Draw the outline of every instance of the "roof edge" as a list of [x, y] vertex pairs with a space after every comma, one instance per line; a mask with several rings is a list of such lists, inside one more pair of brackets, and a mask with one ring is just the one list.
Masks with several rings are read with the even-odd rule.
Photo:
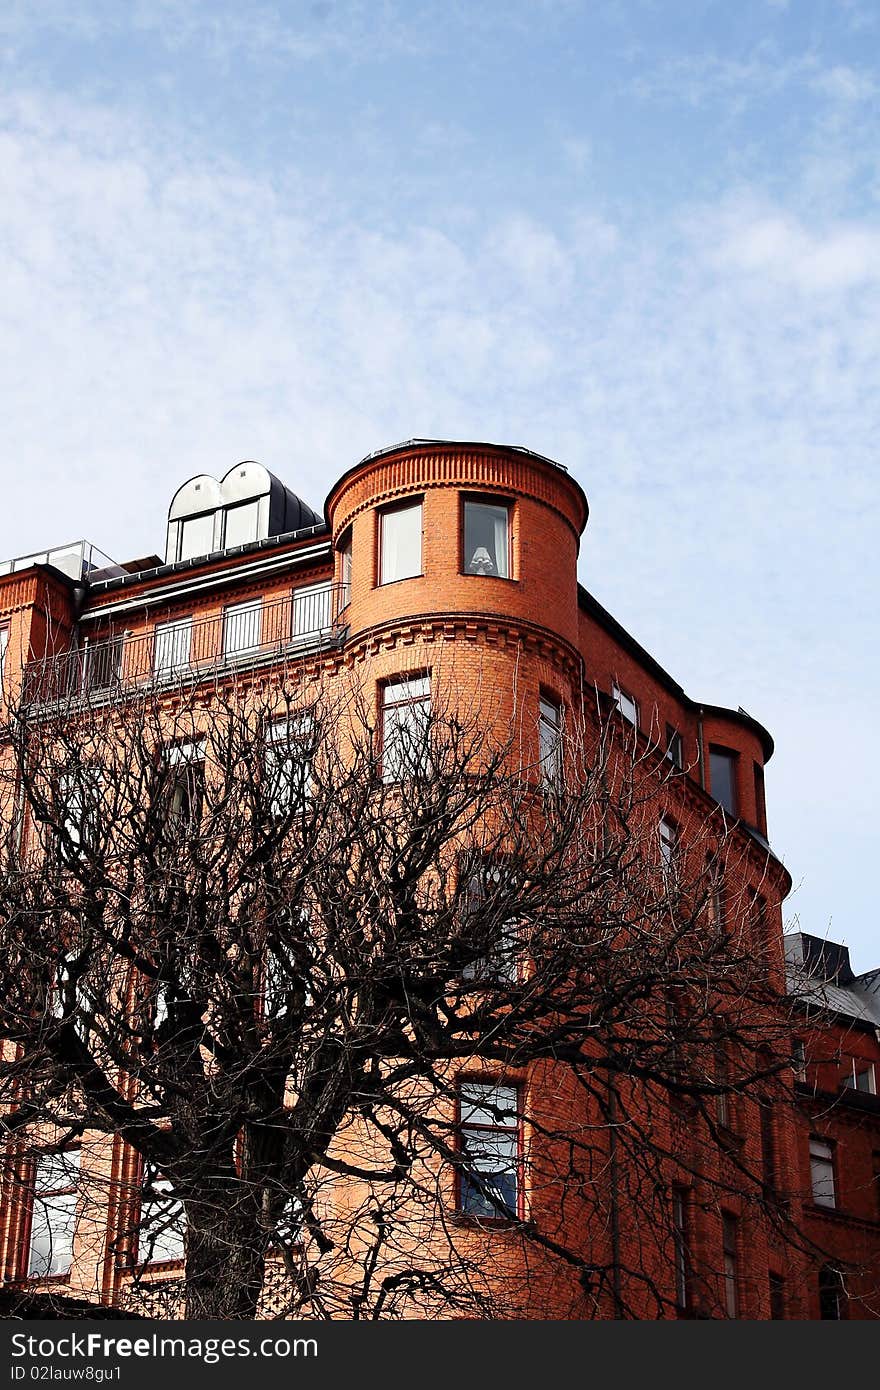
[[729, 719], [752, 732], [761, 742], [765, 763], [772, 757], [775, 746], [771, 733], [758, 721], [741, 709], [736, 709], [694, 700], [670, 674], [582, 584], [578, 583], [578, 596], [579, 606], [594, 617], [626, 650], [643, 664], [665, 688], [691, 710], [697, 713]]

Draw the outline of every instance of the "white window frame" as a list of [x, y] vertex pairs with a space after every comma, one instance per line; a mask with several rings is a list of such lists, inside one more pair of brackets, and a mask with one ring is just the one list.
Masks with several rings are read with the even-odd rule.
[[431, 680], [428, 674], [401, 676], [380, 686], [381, 728], [381, 756], [382, 778], [385, 783], [403, 783], [418, 775], [429, 775], [431, 766], [429, 740], [431, 708]]
[[276, 783], [271, 792], [271, 808], [274, 818], [282, 819], [292, 811], [303, 811], [312, 794], [311, 748], [314, 735], [313, 715], [307, 711], [299, 713], [292, 712], [289, 718], [276, 719], [266, 726], [264, 737], [264, 770], [269, 783]]
[[834, 1144], [820, 1136], [811, 1134], [809, 1144], [812, 1200], [815, 1205], [829, 1209], [836, 1209], [837, 1202]]
[[8, 623], [0, 624], [0, 702], [3, 698], [3, 687], [9, 644], [9, 627]]
[[350, 598], [353, 564], [353, 530], [350, 525], [341, 541], [339, 546], [340, 562], [340, 580], [342, 588], [342, 597], [341, 606], [344, 607], [348, 602]]
[[260, 650], [262, 645], [263, 598], [252, 598], [227, 606], [223, 611], [223, 657], [236, 657], [252, 654]]
[[677, 825], [668, 816], [661, 816], [658, 827], [658, 834], [661, 863], [664, 873], [673, 873], [675, 869], [679, 842], [679, 834]]
[[291, 598], [291, 636], [294, 641], [305, 641], [332, 631], [333, 620], [332, 607], [332, 585], [328, 580], [320, 583], [293, 590]]
[[[460, 1145], [462, 1160], [458, 1183], [457, 1204], [459, 1212], [479, 1220], [511, 1220], [519, 1217], [522, 1199], [523, 1140], [521, 1118], [521, 1094], [519, 1086], [492, 1079], [482, 1080], [463, 1078], [458, 1085]], [[488, 1178], [495, 1174], [507, 1178], [513, 1177], [513, 1203], [502, 1201], [496, 1208], [491, 1201], [493, 1195]], [[485, 1194], [469, 1175], [469, 1170], [474, 1173], [486, 1172]], [[475, 1210], [474, 1199], [483, 1208]]]
[[683, 770], [683, 742], [681, 733], [671, 725], [667, 725], [667, 744], [665, 756], [677, 770]]
[[542, 782], [549, 787], [558, 786], [562, 780], [563, 768], [563, 743], [564, 713], [562, 703], [550, 695], [541, 694], [539, 698], [538, 733], [540, 774]]
[[615, 708], [621, 715], [624, 720], [637, 730], [639, 725], [639, 711], [637, 699], [629, 694], [615, 681], [612, 685], [612, 697]]
[[[72, 1269], [79, 1197], [80, 1149], [74, 1149], [41, 1155], [35, 1164], [33, 1196], [28, 1244], [27, 1277], [37, 1279], [66, 1277]], [[46, 1236], [46, 1248], [41, 1257], [35, 1245], [38, 1235]], [[70, 1182], [57, 1180], [69, 1176]], [[59, 1172], [59, 1167], [68, 1171]]]
[[[869, 1060], [853, 1058], [851, 1074], [846, 1083], [847, 1087], [851, 1088], [864, 1094], [877, 1095], [875, 1064]], [[862, 1077], [867, 1078], [867, 1084], [861, 1086], [859, 1082]]]
[[[213, 553], [214, 549], [215, 521], [216, 514], [214, 510], [182, 517], [178, 522], [177, 543], [175, 561], [183, 562]], [[210, 533], [207, 549], [194, 549], [185, 554], [184, 548], [187, 526], [196, 522], [207, 522]]]
[[[378, 582], [379, 586], [415, 577], [421, 577], [423, 573], [423, 498], [382, 508], [378, 516]], [[397, 536], [392, 535], [393, 527], [388, 524], [394, 518], [407, 518], [400, 522], [400, 530]], [[414, 541], [417, 529], [418, 538], [418, 555], [416, 559]]]
[[[223, 535], [222, 550], [236, 549], [254, 542], [260, 539], [260, 522], [261, 516], [260, 507], [261, 499], [248, 499], [223, 507]], [[247, 539], [230, 541], [229, 534], [229, 521], [231, 516], [242, 516], [246, 511], [254, 517], [253, 535], [249, 535]]]
[[[186, 1226], [185, 1212], [181, 1200], [171, 1197], [172, 1185], [151, 1163], [144, 1162], [141, 1171], [141, 1185], [137, 1237], [137, 1263], [140, 1268], [148, 1268], [156, 1265], [182, 1262], [185, 1256], [184, 1246]], [[161, 1218], [162, 1227], [155, 1238], [149, 1240], [150, 1225]], [[149, 1183], [153, 1195], [145, 1196], [143, 1192]], [[151, 1208], [159, 1209], [154, 1217]], [[174, 1242], [170, 1244], [169, 1235]]]
[[191, 614], [183, 617], [156, 624], [154, 630], [154, 651], [153, 666], [154, 674], [159, 678], [168, 678], [189, 667], [191, 658], [193, 619]]
[[62, 773], [60, 790], [63, 804], [64, 827], [71, 842], [77, 849], [87, 849], [94, 845], [100, 819], [100, 805], [103, 788], [103, 776], [100, 768], [94, 765], [85, 765], [77, 769]]
[[[194, 738], [166, 745], [162, 751], [162, 758], [166, 765], [177, 770], [169, 779], [170, 788], [169, 817], [180, 817], [182, 808], [174, 805], [180, 791], [186, 791], [189, 813], [184, 823], [191, 824], [200, 821], [204, 786], [204, 771], [206, 747], [206, 736], [199, 736]], [[198, 797], [198, 807], [193, 794], [194, 790]]]
[[[462, 979], [479, 984], [501, 983], [514, 984], [519, 981], [521, 973], [521, 942], [518, 922], [512, 918], [501, 923], [489, 953], [467, 962], [462, 971]], [[463, 917], [466, 932], [470, 919], [479, 911], [489, 891], [489, 885], [500, 881], [501, 869], [486, 860], [464, 867]]]
[[[482, 497], [464, 496], [462, 500], [462, 572], [466, 575], [509, 579], [511, 568], [510, 542], [511, 530], [511, 508], [509, 502]], [[473, 568], [474, 563], [492, 564], [492, 559], [487, 550], [479, 546], [468, 559], [468, 509], [481, 509], [493, 515], [493, 529], [496, 533], [493, 541], [496, 557], [501, 559], [501, 565], [491, 569]], [[503, 513], [504, 538], [503, 545], [499, 543], [497, 533]], [[480, 549], [484, 549], [485, 561], [480, 557]]]

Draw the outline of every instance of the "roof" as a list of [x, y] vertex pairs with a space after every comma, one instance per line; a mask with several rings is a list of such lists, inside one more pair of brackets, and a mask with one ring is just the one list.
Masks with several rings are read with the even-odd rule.
[[841, 944], [804, 933], [790, 933], [784, 937], [787, 966], [788, 992], [801, 1003], [871, 1027], [880, 1028], [880, 967], [860, 975], [855, 975], [850, 966], [848, 949]]
[[578, 600], [580, 608], [589, 614], [666, 689], [687, 708], [708, 716], [718, 716], [733, 721], [750, 730], [758, 739], [762, 747], [765, 763], [769, 761], [774, 751], [773, 738], [767, 729], [742, 708], [736, 709], [700, 702], [687, 695], [683, 688], [638, 641], [582, 584], [578, 583]]

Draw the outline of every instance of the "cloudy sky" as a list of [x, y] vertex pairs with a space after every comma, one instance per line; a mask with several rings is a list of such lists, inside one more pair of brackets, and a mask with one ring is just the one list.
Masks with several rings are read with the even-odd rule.
[[744, 707], [772, 729], [778, 749], [767, 775], [771, 839], [798, 884], [786, 910], [806, 930], [848, 941], [858, 969], [880, 964], [880, 932], [874, 894], [877, 668], [878, 435], [880, 431], [880, 7], [875, 0], [284, 0], [5, 0], [0, 13], [0, 403], [4, 433], [0, 558], [85, 535], [119, 560], [162, 548], [168, 497], [186, 476], [257, 457], [319, 508], [332, 480], [369, 450], [413, 436], [489, 439], [527, 445], [568, 465], [586, 489], [593, 510], [580, 558], [582, 580], [698, 699]]

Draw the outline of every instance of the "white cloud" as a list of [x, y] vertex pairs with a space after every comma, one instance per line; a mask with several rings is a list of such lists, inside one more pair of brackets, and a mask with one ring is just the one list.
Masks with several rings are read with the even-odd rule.
[[490, 239], [490, 250], [499, 265], [510, 272], [516, 287], [521, 292], [553, 297], [565, 293], [570, 287], [573, 270], [570, 254], [555, 233], [530, 217], [518, 215], [506, 219], [493, 229]]
[[709, 252], [710, 258], [716, 266], [786, 282], [808, 292], [834, 291], [880, 280], [880, 229], [869, 223], [853, 223], [809, 230], [792, 216], [773, 211], [728, 218], [721, 242]]
[[837, 101], [854, 102], [869, 100], [875, 97], [877, 90], [876, 80], [869, 73], [841, 64], [832, 67], [817, 74], [811, 82], [814, 89]]

